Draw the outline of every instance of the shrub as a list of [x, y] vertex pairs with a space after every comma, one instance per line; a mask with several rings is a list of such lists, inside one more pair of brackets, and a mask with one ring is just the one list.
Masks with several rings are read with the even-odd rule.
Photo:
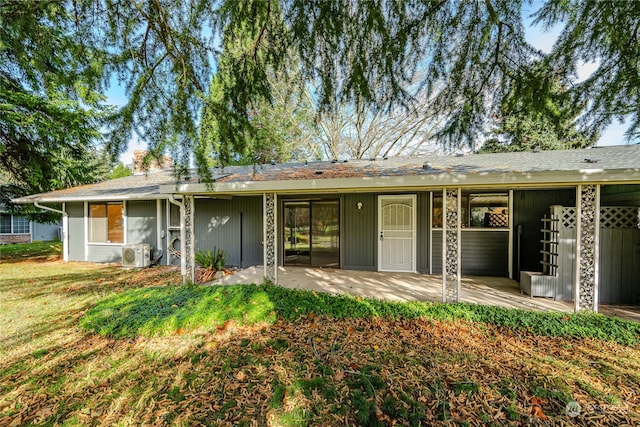
[[226, 254], [224, 250], [214, 247], [213, 250], [208, 249], [205, 251], [197, 251], [195, 255], [195, 261], [202, 267], [206, 269], [217, 271], [222, 270], [226, 263]]

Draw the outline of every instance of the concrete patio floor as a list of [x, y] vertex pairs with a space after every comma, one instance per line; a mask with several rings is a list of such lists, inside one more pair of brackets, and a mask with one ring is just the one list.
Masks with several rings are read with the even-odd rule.
[[[285, 287], [355, 295], [395, 301], [407, 301], [414, 300], [438, 302], [442, 301], [442, 276], [411, 273], [398, 273], [295, 267], [278, 267], [278, 285]], [[532, 298], [519, 292], [519, 283], [508, 278], [492, 277], [464, 276], [462, 280], [461, 293], [461, 301], [479, 304], [544, 311], [573, 312], [573, 305], [545, 298]], [[244, 269], [214, 282], [216, 284], [262, 283], [264, 274], [261, 265]]]
[[[289, 288], [294, 288], [371, 297], [394, 301], [408, 301], [413, 300], [437, 302], [442, 301], [442, 276], [425, 274], [380, 272], [283, 266], [278, 268], [278, 285]], [[520, 293], [519, 283], [508, 278], [479, 276], [463, 276], [461, 287], [461, 301], [470, 303], [544, 311], [573, 312], [574, 306], [572, 302], [554, 300], [549, 298], [531, 297]], [[240, 271], [211, 283], [218, 284], [262, 283], [264, 274], [263, 266], [253, 266]], [[601, 304], [598, 309], [604, 315], [640, 322], [640, 306], [605, 305]]]

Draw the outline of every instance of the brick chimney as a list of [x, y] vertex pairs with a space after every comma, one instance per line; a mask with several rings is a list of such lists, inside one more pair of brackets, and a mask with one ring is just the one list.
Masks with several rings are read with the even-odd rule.
[[141, 174], [151, 172], [155, 172], [171, 168], [173, 163], [172, 158], [167, 156], [163, 156], [161, 162], [158, 162], [157, 159], [150, 157], [150, 155], [147, 159], [148, 151], [144, 150], [134, 150], [133, 166], [133, 170], [134, 174]]

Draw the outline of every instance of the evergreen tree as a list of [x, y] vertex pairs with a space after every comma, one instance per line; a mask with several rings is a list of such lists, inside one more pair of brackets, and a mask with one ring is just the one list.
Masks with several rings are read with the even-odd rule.
[[570, 75], [576, 75], [578, 66], [584, 62], [597, 62], [597, 69], [585, 80], [571, 86], [568, 92], [575, 104], [585, 106], [585, 113], [579, 120], [580, 126], [594, 136], [611, 122], [629, 119], [630, 125], [626, 133], [628, 139], [640, 140], [640, 1], [619, 1], [575, 0], [569, 1], [547, 0], [536, 14], [536, 22], [546, 26], [551, 26], [560, 23], [563, 27], [561, 34], [549, 56], [555, 68], [564, 70]]
[[125, 177], [133, 175], [132, 167], [124, 165], [122, 162], [118, 162], [110, 171], [107, 177], [107, 179], [113, 179]]
[[[522, 10], [529, 0], [458, 0], [437, 2], [384, 0], [372, 2], [341, 0], [311, 2], [304, 0], [166, 0], [145, 2], [125, 0], [4, 1], [0, 5], [0, 70], [3, 88], [50, 102], [60, 96], [80, 103], [66, 112], [86, 116], [86, 106], [95, 107], [94, 91], [101, 92], [110, 78], [116, 76], [127, 87], [129, 102], [113, 114], [107, 146], [112, 156], [123, 150], [134, 131], [155, 150], [172, 146], [179, 176], [193, 151], [198, 154], [198, 128], [202, 107], [209, 102], [208, 88], [213, 75], [220, 76], [218, 100], [214, 105], [221, 142], [236, 156], [243, 156], [260, 124], [255, 119], [256, 103], [273, 101], [268, 74], [285, 72], [290, 52], [298, 58], [303, 81], [319, 83], [314, 99], [324, 112], [336, 101], [388, 110], [411, 103], [413, 95], [407, 89], [418, 71], [424, 76], [420, 84], [435, 109], [448, 117], [438, 137], [452, 146], [471, 144], [486, 131], [489, 119], [499, 114], [506, 97], [529, 76], [524, 71], [530, 62], [543, 56], [525, 41]], [[640, 125], [640, 1], [546, 0], [533, 16], [541, 25], [563, 25], [562, 35], [549, 57], [554, 67], [572, 75], [583, 60], [598, 60], [597, 69], [589, 79], [571, 85], [567, 91], [575, 104], [586, 108], [577, 126], [594, 136], [615, 119], [632, 118], [628, 136], [637, 136]], [[13, 132], [2, 116], [2, 138]], [[196, 155], [198, 163], [205, 168], [206, 157]], [[10, 95], [3, 95], [3, 108]], [[236, 49], [219, 48], [232, 44]]]
[[524, 74], [527, 78], [521, 80], [513, 86], [501, 104], [500, 113], [496, 120], [497, 125], [491, 132], [494, 137], [487, 140], [479, 152], [495, 152], [570, 149], [583, 148], [593, 145], [597, 140], [598, 135], [578, 130], [576, 123], [584, 109], [571, 98], [563, 78], [560, 73], [552, 71], [544, 60], [532, 64]]
[[103, 56], [99, 50], [90, 46], [92, 34], [86, 23], [73, 17], [69, 9], [59, 2], [24, 1], [20, 2], [3, 2], [0, 8], [0, 136], [0, 162], [9, 195], [17, 196], [62, 188], [98, 180], [104, 175], [108, 163], [97, 153], [101, 136], [99, 129], [104, 121], [106, 112], [99, 104], [104, 98], [95, 91], [101, 88]]

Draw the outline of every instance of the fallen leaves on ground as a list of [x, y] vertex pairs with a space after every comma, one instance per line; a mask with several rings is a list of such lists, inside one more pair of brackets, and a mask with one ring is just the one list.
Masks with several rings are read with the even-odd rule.
[[[0, 426], [33, 424], [70, 425], [347, 425], [636, 425], [640, 424], [640, 346], [630, 347], [600, 340], [551, 338], [484, 324], [461, 321], [361, 319], [336, 320], [312, 313], [293, 321], [279, 319], [275, 324], [239, 325], [233, 321], [195, 331], [177, 327], [174, 334], [163, 337], [114, 340], [82, 332], [76, 327], [81, 316], [101, 296], [128, 288], [180, 283], [179, 272], [174, 269], [149, 269], [123, 271], [119, 268], [69, 263], [38, 264], [27, 261], [10, 267], [31, 272], [22, 285], [6, 283], [0, 289], [5, 319], [16, 319], [15, 323], [6, 322], [0, 341]], [[581, 410], [576, 417], [567, 416], [567, 404], [575, 401]], [[35, 276], [50, 269], [47, 281]]]
[[[230, 322], [216, 331], [163, 338], [141, 338], [131, 341], [117, 341], [74, 333], [75, 340], [36, 359], [1, 361], [0, 426], [16, 423], [54, 423], [66, 420], [102, 425], [129, 421], [144, 424], [237, 425], [241, 424], [308, 425], [392, 425], [452, 423], [511, 425], [580, 424], [621, 425], [637, 423], [640, 350], [594, 340], [567, 340], [529, 336], [463, 322], [445, 322], [426, 320], [334, 320], [316, 316], [296, 322], [279, 321], [274, 325], [241, 327]], [[593, 408], [572, 419], [565, 414], [566, 402], [574, 399], [584, 408]], [[617, 400], [603, 410], [607, 398]]]

